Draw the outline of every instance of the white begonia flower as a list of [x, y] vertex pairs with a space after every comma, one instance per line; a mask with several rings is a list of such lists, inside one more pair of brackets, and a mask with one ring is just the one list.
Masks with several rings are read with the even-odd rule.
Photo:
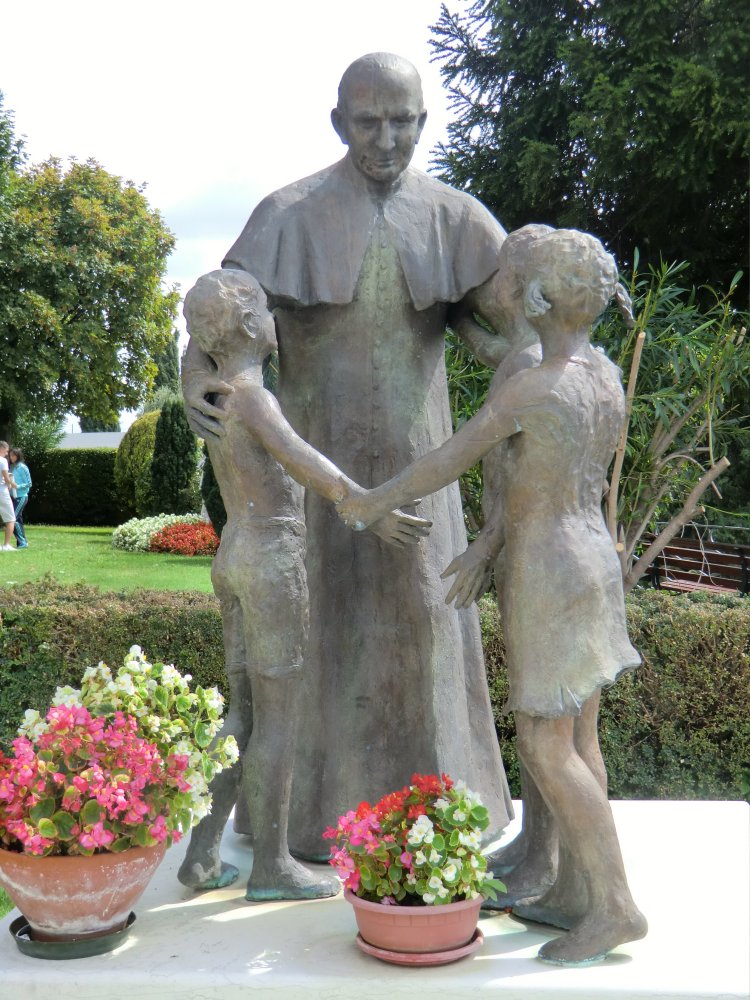
[[441, 889], [437, 893], [439, 898], [443, 899], [449, 896], [449, 889], [442, 885]]
[[471, 867], [475, 869], [475, 870], [479, 868], [479, 861], [476, 855], [472, 855], [470, 859], [470, 863]]
[[128, 658], [132, 657], [137, 658], [142, 656], [142, 649], [139, 644], [135, 644], [130, 647], [128, 654]]
[[459, 809], [455, 811], [453, 817], [454, 821], [459, 822], [465, 822], [467, 818], [467, 814]]
[[80, 690], [67, 686], [57, 688], [52, 700], [52, 705], [57, 706], [73, 706], [80, 705], [80, 700], [81, 694]]
[[457, 779], [453, 784], [453, 791], [460, 794], [466, 792], [467, 788], [465, 781], [461, 779]]
[[432, 893], [426, 892], [423, 895], [423, 900], [426, 904], [430, 904], [434, 903], [436, 899], [436, 895]]
[[424, 837], [424, 843], [429, 844], [433, 842], [435, 834], [432, 828], [425, 832]]
[[475, 829], [468, 832], [463, 831], [459, 832], [459, 843], [472, 850], [477, 851], [481, 849], [481, 842], [480, 833]]
[[230, 735], [226, 739], [224, 745], [224, 750], [229, 762], [234, 763], [239, 759], [239, 748], [237, 743], [235, 737]]
[[445, 799], [441, 797], [435, 801], [434, 805], [437, 810], [444, 810], [448, 808], [449, 802]]
[[423, 831], [415, 826], [407, 833], [407, 843], [412, 846], [417, 846], [423, 842]]
[[37, 710], [27, 709], [24, 714], [24, 720], [18, 730], [18, 735], [25, 736], [30, 740], [34, 741], [40, 736], [47, 731], [48, 725]]
[[440, 853], [433, 849], [429, 856], [429, 862], [434, 865], [438, 863], [441, 859]]
[[456, 864], [451, 862], [446, 864], [442, 870], [443, 877], [448, 881], [455, 881], [458, 871]]
[[433, 875], [428, 881], [428, 887], [432, 890], [436, 892], [443, 887], [443, 883], [439, 876]]
[[115, 684], [117, 690], [129, 695], [133, 695], [137, 692], [132, 677], [128, 674], [122, 674], [117, 677]]
[[407, 874], [406, 879], [407, 884], [411, 885], [415, 885], [417, 881], [416, 875], [411, 872]]
[[427, 863], [427, 859], [426, 856], [422, 850], [418, 850], [414, 856], [414, 864], [421, 866]]

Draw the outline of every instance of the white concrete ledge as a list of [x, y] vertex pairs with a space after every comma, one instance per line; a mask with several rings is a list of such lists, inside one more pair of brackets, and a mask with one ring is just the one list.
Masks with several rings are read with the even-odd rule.
[[[581, 969], [559, 969], [536, 960], [536, 950], [555, 932], [501, 915], [481, 919], [486, 944], [474, 956], [445, 967], [426, 969], [396, 968], [363, 955], [354, 945], [354, 917], [343, 899], [298, 903], [246, 904], [243, 883], [229, 889], [194, 895], [175, 880], [184, 846], [173, 847], [137, 908], [137, 920], [128, 940], [115, 952], [94, 958], [54, 963], [26, 957], [18, 951], [7, 929], [17, 910], [0, 922], [0, 1000], [296, 1000], [381, 1000], [385, 997], [438, 1000], [493, 997], [512, 1000], [746, 1000], [750, 995], [750, 837], [748, 804], [738, 802], [627, 802], [612, 803], [634, 898], [649, 920], [651, 930], [645, 940], [619, 947], [604, 963]], [[246, 879], [251, 862], [245, 839], [226, 831], [224, 858], [237, 864]]]

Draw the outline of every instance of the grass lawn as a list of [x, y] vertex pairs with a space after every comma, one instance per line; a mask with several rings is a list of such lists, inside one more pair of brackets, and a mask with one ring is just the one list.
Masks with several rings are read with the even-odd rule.
[[4, 891], [0, 888], [0, 918], [9, 912], [13, 907], [13, 903]]
[[111, 548], [112, 529], [107, 528], [30, 526], [26, 530], [29, 548], [0, 553], [0, 586], [34, 581], [49, 573], [62, 584], [83, 582], [110, 591], [123, 591], [138, 588], [161, 590], [185, 590], [211, 592], [210, 569], [212, 558], [180, 556], [158, 553], [125, 552]]

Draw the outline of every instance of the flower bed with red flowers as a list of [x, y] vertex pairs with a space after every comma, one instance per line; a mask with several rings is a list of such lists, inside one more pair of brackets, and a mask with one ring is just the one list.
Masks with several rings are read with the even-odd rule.
[[169, 553], [190, 556], [214, 556], [219, 546], [219, 538], [211, 525], [205, 521], [198, 523], [177, 523], [166, 526], [155, 533], [150, 540], [149, 550], [154, 552]]

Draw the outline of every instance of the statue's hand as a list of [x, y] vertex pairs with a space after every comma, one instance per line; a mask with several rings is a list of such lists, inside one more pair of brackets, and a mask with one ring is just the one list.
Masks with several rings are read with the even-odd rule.
[[339, 516], [344, 523], [354, 531], [363, 531], [374, 522], [387, 515], [388, 509], [382, 510], [382, 504], [369, 495], [369, 491], [364, 490], [360, 493], [351, 493], [342, 499], [336, 502], [336, 509]]
[[398, 547], [414, 544], [428, 535], [432, 525], [431, 521], [408, 514], [400, 510], [396, 510], [388, 513], [384, 516], [370, 524], [369, 529], [385, 541]]
[[442, 580], [454, 575], [457, 575], [445, 599], [447, 605], [455, 601], [455, 607], [459, 609], [467, 607], [485, 592], [489, 584], [492, 565], [492, 560], [483, 544], [478, 541], [473, 543], [461, 554], [455, 558], [441, 575]]
[[189, 425], [195, 434], [205, 439], [217, 439], [225, 434], [224, 422], [227, 415], [223, 409], [210, 403], [206, 397], [210, 395], [228, 395], [234, 392], [234, 388], [225, 382], [200, 370], [183, 370], [182, 381], [184, 403]]

